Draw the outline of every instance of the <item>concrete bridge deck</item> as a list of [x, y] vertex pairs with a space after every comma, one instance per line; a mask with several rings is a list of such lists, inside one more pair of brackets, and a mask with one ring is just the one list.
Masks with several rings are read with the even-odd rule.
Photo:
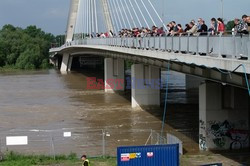
[[[223, 56], [219, 55], [199, 55], [199, 53], [204, 51], [203, 46], [199, 51], [199, 47], [196, 55], [193, 55], [194, 51], [191, 48], [178, 51], [174, 51], [174, 47], [179, 48], [179, 46], [173, 46], [173, 44], [167, 44], [170, 46], [168, 48], [163, 42], [164, 48], [159, 45], [154, 44], [142, 47], [143, 43], [135, 45], [136, 42], [132, 42], [133, 38], [131, 38], [130, 44], [124, 40], [116, 39], [89, 39], [74, 41], [63, 46], [58, 48], [52, 48], [50, 51], [53, 57], [56, 54], [63, 54], [67, 53], [73, 56], [80, 54], [85, 54], [98, 55], [106, 57], [120, 58], [122, 59], [129, 60], [146, 64], [156, 66], [163, 68], [167, 68], [168, 62], [171, 62], [170, 69], [176, 71], [186, 74], [188, 74], [208, 79], [219, 82], [226, 83], [233, 85], [242, 87], [247, 88], [245, 73], [248, 75], [250, 74], [250, 60], [243, 60], [231, 57], [233, 56], [223, 58]], [[226, 50], [227, 54], [232, 54], [233, 50], [232, 48], [231, 52]], [[192, 48], [196, 50], [196, 46]], [[221, 50], [217, 48], [218, 52]], [[120, 42], [116, 41], [120, 40]]]

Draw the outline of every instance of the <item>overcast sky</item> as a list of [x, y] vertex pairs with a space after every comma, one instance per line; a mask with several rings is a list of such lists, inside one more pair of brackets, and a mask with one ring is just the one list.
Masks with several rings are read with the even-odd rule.
[[[29, 25], [36, 25], [46, 31], [55, 34], [63, 34], [66, 29], [68, 14], [70, 4], [70, 0], [0, 0], [0, 27], [6, 24], [12, 24], [16, 26], [25, 27]], [[188, 22], [192, 19], [196, 20], [200, 17], [204, 18], [208, 22], [211, 17], [221, 17], [221, 0], [151, 0], [156, 7], [160, 15], [165, 15], [165, 22], [176, 20], [176, 22], [184, 24]], [[246, 14], [250, 15], [250, 0], [224, 0], [224, 14], [226, 20], [232, 19], [236, 17], [240, 18], [242, 14]], [[148, 0], [142, 0], [145, 2]]]

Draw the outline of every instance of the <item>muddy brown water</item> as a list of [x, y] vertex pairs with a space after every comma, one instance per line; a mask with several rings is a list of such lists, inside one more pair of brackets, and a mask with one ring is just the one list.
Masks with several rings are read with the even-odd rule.
[[[39, 154], [68, 154], [73, 151], [79, 155], [83, 153], [93, 156], [98, 156], [103, 154], [110, 155], [116, 155], [116, 146], [127, 145], [144, 145], [149, 137], [151, 130], [160, 131], [163, 108], [159, 109], [149, 109], [141, 111], [131, 109], [131, 106], [129, 93], [116, 94], [106, 93], [102, 90], [90, 90], [86, 89], [87, 86], [86, 77], [94, 77], [103, 78], [103, 73], [94, 71], [74, 72], [64, 75], [55, 70], [49, 70], [47, 71], [19, 72], [9, 73], [0, 73], [0, 145], [1, 151], [11, 150], [28, 153]], [[175, 81], [170, 82], [170, 90], [167, 117], [166, 131], [172, 132], [176, 134], [182, 139], [189, 149], [196, 151], [198, 148], [197, 139], [198, 123], [198, 106], [196, 102], [197, 98], [194, 94], [189, 97], [185, 90], [183, 76], [177, 75], [171, 75], [170, 79]], [[6, 136], [28, 136], [28, 145], [14, 146], [6, 146]], [[71, 132], [71, 137], [64, 137], [64, 132]], [[162, 97], [162, 102], [164, 101], [164, 97]]]

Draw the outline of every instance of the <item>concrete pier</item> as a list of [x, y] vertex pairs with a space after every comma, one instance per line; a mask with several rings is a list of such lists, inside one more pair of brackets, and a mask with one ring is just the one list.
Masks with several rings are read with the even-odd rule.
[[132, 88], [132, 106], [133, 108], [145, 106], [160, 106], [160, 68], [141, 64], [136, 64], [132, 65], [131, 73], [132, 85], [131, 90]]
[[221, 84], [216, 83], [212, 82], [207, 82], [199, 86], [199, 144], [200, 150], [218, 150], [239, 149], [248, 148], [249, 146], [249, 96], [247, 90], [234, 87], [229, 85], [225, 86]]
[[68, 68], [70, 56], [68, 53], [64, 53], [62, 58], [62, 62], [60, 71], [63, 72], [67, 72], [68, 70]]
[[124, 69], [124, 60], [122, 59], [109, 58], [105, 58], [104, 62], [105, 76], [105, 92], [109, 92], [113, 93], [115, 91], [124, 91], [125, 89], [125, 81], [124, 74], [125, 76]]

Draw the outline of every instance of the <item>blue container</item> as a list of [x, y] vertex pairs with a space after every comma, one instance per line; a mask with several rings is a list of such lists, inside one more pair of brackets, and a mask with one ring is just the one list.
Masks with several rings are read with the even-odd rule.
[[172, 145], [163, 145], [143, 146], [139, 146], [119, 147], [117, 149], [117, 160], [118, 166], [179, 166], [179, 146], [178, 144], [174, 144]]

